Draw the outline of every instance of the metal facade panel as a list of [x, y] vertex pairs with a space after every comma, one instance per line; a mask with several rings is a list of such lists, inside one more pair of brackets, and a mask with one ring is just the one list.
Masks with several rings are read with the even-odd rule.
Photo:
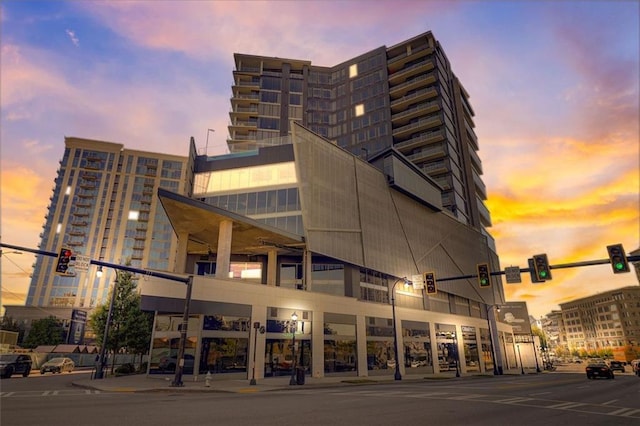
[[[310, 251], [398, 277], [408, 276], [434, 270], [437, 278], [476, 274], [476, 263], [490, 263], [495, 271], [499, 266], [493, 266], [497, 258], [488, 248], [486, 236], [442, 212], [436, 212], [406, 195], [393, 189], [389, 186], [383, 173], [340, 148], [299, 126], [294, 124], [294, 149], [307, 246]], [[486, 303], [492, 303], [501, 297], [501, 288], [496, 285], [481, 290], [474, 279], [438, 282], [438, 287], [444, 291]]]
[[307, 248], [313, 252], [330, 256], [357, 265], [363, 265], [362, 241], [357, 199], [355, 195], [357, 191], [354, 164], [356, 160], [353, 155], [330, 143], [298, 125], [293, 125], [294, 151], [298, 176], [300, 197]]
[[358, 190], [358, 196], [363, 235], [365, 267], [399, 277], [410, 276], [418, 272], [412, 258], [404, 231], [391, 195], [392, 191], [388, 185], [384, 175], [377, 169], [363, 162], [358, 162], [357, 168]]

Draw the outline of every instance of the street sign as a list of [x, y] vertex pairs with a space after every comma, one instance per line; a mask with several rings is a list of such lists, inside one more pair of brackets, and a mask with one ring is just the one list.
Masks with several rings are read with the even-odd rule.
[[423, 289], [424, 287], [424, 279], [423, 275], [413, 275], [412, 278], [412, 284], [414, 289]]
[[515, 267], [511, 266], [513, 267], [505, 267], [505, 271], [506, 281], [509, 284], [517, 283], [521, 283], [522, 281], [521, 282], [520, 268], [516, 266]]
[[84, 272], [88, 271], [91, 259], [90, 256], [81, 255], [76, 253], [75, 258], [75, 262], [73, 266], [77, 272], [83, 271]]

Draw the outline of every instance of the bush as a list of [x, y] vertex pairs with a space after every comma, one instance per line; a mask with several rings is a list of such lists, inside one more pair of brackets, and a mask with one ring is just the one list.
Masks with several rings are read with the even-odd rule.
[[136, 370], [134, 365], [130, 363], [126, 363], [119, 366], [115, 369], [115, 375], [118, 376], [127, 375], [135, 373]]

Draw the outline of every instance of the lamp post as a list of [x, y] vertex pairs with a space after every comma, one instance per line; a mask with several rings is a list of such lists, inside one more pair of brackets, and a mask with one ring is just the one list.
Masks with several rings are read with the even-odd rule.
[[516, 345], [521, 368], [521, 374], [523, 375], [525, 374], [521, 356], [519, 344], [517, 345]]
[[292, 331], [292, 369], [290, 381], [289, 385], [296, 385], [296, 379], [295, 375], [296, 363], [295, 340], [295, 333], [297, 325], [296, 320], [297, 322], [297, 314], [294, 312], [291, 316], [291, 325], [293, 326]]
[[[116, 280], [113, 287], [106, 321], [103, 336], [103, 341], [101, 347], [98, 363], [96, 370], [95, 379], [104, 379], [104, 368], [106, 364], [106, 348], [108, 340], [108, 332], [111, 321], [112, 320], [113, 310], [118, 283], [118, 272], [116, 269]], [[96, 273], [98, 277], [102, 277], [102, 266], [99, 266]]]
[[391, 299], [392, 305], [393, 329], [394, 342], [395, 362], [395, 369], [394, 380], [402, 380], [400, 369], [398, 351], [398, 344], [396, 324], [395, 301], [395, 287], [400, 281], [404, 281], [404, 285], [408, 287], [409, 282], [405, 276], [395, 281], [392, 287]]
[[255, 372], [256, 357], [257, 345], [257, 338], [258, 330], [260, 327], [260, 322], [255, 322], [253, 323], [254, 335], [253, 358], [252, 378], [250, 381], [250, 385], [256, 385]]
[[489, 314], [490, 310], [497, 306], [497, 312], [500, 312], [500, 307], [497, 305], [486, 305], [487, 314], [487, 318], [489, 330], [490, 343], [491, 347], [491, 352], [493, 360], [493, 374], [496, 375], [500, 374], [498, 369], [497, 364], [496, 352], [493, 340], [492, 332], [491, 321]]
[[453, 332], [454, 344], [455, 357], [456, 367], [456, 377], [460, 377], [459, 360], [459, 356], [458, 343], [457, 336], [455, 332]]

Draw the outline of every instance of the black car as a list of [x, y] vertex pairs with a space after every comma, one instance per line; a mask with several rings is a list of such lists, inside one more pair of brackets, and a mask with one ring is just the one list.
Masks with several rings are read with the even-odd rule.
[[586, 368], [586, 374], [588, 379], [594, 379], [600, 377], [610, 379], [614, 379], [614, 374], [613, 372], [606, 363], [589, 363]]
[[18, 354], [0, 354], [0, 377], [5, 378], [10, 378], [14, 374], [22, 374], [24, 378], [29, 375], [32, 365], [32, 361], [30, 355]]
[[625, 372], [625, 367], [623, 363], [619, 361], [610, 361], [609, 366], [612, 371], [616, 371]]

